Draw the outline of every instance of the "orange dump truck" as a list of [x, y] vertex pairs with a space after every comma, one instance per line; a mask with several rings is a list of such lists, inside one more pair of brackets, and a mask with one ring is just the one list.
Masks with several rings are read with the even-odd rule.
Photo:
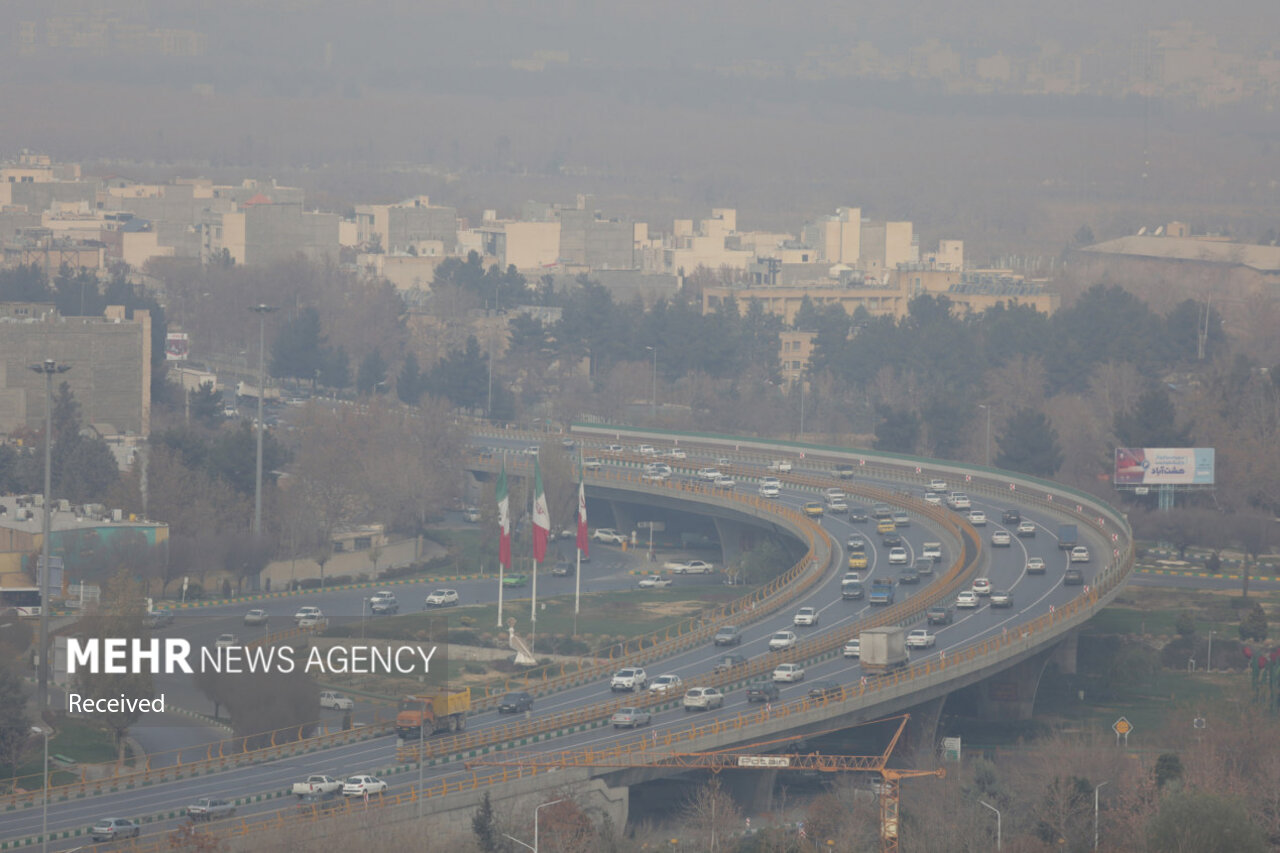
[[448, 689], [433, 693], [404, 697], [400, 702], [396, 722], [397, 735], [403, 739], [414, 739], [431, 735], [436, 732], [454, 732], [464, 729], [466, 716], [471, 706], [469, 689]]

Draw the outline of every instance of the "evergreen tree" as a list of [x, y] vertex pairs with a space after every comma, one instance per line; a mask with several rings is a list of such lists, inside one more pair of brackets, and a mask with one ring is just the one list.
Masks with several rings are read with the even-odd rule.
[[482, 853], [504, 853], [508, 850], [508, 846], [504, 839], [488, 792], [486, 791], [479, 807], [472, 820], [472, 829]]
[[997, 439], [998, 448], [995, 460], [996, 467], [1037, 476], [1050, 477], [1055, 475], [1065, 459], [1056, 433], [1044, 413], [1026, 408], [1017, 410], [1007, 423], [1004, 432]]
[[49, 288], [46, 276], [39, 266], [34, 262], [30, 264], [21, 264], [15, 267], [0, 270], [0, 302], [23, 302], [44, 303], [53, 301], [53, 294]]
[[879, 410], [880, 419], [875, 432], [875, 448], [884, 451], [909, 454], [915, 452], [919, 439], [922, 425], [919, 417], [914, 411], [883, 406]]
[[388, 366], [379, 349], [375, 348], [367, 354], [361, 362], [357, 372], [356, 386], [358, 395], [365, 396], [385, 391], [385, 385], [388, 373]]
[[396, 380], [396, 392], [401, 401], [408, 405], [417, 405], [423, 393], [423, 379], [418, 360], [415, 354], [410, 351], [406, 356]]
[[223, 401], [222, 392], [215, 389], [212, 381], [203, 383], [196, 389], [189, 393], [188, 404], [190, 416], [194, 421], [209, 428], [215, 428], [223, 422]]
[[1178, 427], [1175, 407], [1167, 389], [1161, 384], [1152, 384], [1140, 396], [1131, 409], [1116, 414], [1114, 421], [1114, 432], [1123, 447], [1145, 447], [1170, 448], [1191, 446], [1192, 440], [1190, 424]]

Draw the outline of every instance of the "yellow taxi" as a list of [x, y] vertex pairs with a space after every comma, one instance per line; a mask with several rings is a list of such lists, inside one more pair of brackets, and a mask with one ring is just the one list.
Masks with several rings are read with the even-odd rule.
[[877, 521], [876, 529], [877, 533], [882, 534], [893, 532], [895, 529], [895, 524], [891, 517], [886, 519], [881, 519]]
[[[824, 508], [821, 502], [814, 501], [810, 501], [803, 504], [802, 511], [805, 516], [812, 518], [821, 518], [824, 514]], [[890, 526], [892, 529], [892, 522]]]
[[853, 569], [865, 569], [868, 565], [868, 559], [865, 552], [855, 552], [850, 554], [848, 561], [848, 568]]

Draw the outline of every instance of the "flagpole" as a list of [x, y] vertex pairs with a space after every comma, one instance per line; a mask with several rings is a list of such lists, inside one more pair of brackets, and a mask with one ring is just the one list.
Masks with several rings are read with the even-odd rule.
[[579, 547], [576, 551], [575, 586], [575, 596], [574, 613], [573, 634], [576, 639], [578, 632], [578, 620], [581, 582], [581, 560], [582, 552]]
[[503, 626], [502, 618], [503, 614], [503, 565], [499, 559], [499, 585], [497, 611], [497, 628], [501, 629]]
[[579, 451], [579, 508], [577, 522], [575, 529], [576, 564], [575, 571], [575, 592], [573, 630], [573, 635], [576, 639], [578, 633], [578, 619], [580, 607], [582, 543], [582, 526], [585, 516], [585, 505], [583, 477], [584, 473], [582, 466], [581, 451]]
[[536, 558], [533, 561], [532, 584], [531, 611], [531, 640], [530, 649], [536, 657], [536, 652], [534, 644], [536, 644], [537, 599], [537, 590], [538, 562]]

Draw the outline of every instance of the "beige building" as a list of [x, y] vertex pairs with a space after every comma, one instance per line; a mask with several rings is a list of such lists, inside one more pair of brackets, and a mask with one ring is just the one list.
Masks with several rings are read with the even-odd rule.
[[889, 271], [896, 269], [899, 265], [911, 263], [916, 260], [913, 256], [913, 226], [911, 222], [867, 222], [863, 223], [861, 231], [861, 251], [857, 266], [869, 276], [883, 281]]
[[811, 331], [781, 331], [779, 335], [779, 352], [778, 357], [781, 376], [788, 385], [801, 378], [809, 366], [812, 355], [816, 333]]
[[753, 250], [739, 248], [736, 231], [736, 209], [713, 209], [711, 218], [700, 221], [695, 229], [693, 220], [674, 220], [673, 232], [666, 244], [664, 264], [666, 271], [686, 275], [690, 274], [699, 267], [717, 270], [724, 268], [745, 272], [755, 258]]
[[474, 230], [479, 236], [480, 251], [481, 255], [497, 257], [502, 267], [513, 266], [523, 272], [538, 272], [544, 269], [554, 267], [559, 263], [561, 240], [561, 223], [556, 221], [521, 222], [486, 219], [485, 223]]
[[259, 265], [287, 261], [300, 256], [311, 262], [337, 261], [338, 253], [339, 218], [337, 214], [305, 211], [301, 202], [278, 202], [267, 196], [258, 194], [242, 202], [236, 212], [205, 211], [201, 227], [201, 260], [206, 263], [216, 260], [225, 251], [235, 263], [243, 265]]
[[343, 243], [366, 248], [377, 246], [384, 252], [391, 254], [407, 252], [425, 243], [438, 243], [443, 249], [442, 254], [452, 254], [455, 250], [458, 222], [455, 208], [431, 204], [428, 196], [420, 195], [395, 204], [379, 205], [357, 205], [355, 209], [355, 243]]
[[863, 225], [860, 208], [841, 207], [833, 214], [806, 226], [803, 232], [803, 240], [818, 253], [813, 260], [835, 264], [842, 263], [856, 266], [861, 256], [862, 230]]

